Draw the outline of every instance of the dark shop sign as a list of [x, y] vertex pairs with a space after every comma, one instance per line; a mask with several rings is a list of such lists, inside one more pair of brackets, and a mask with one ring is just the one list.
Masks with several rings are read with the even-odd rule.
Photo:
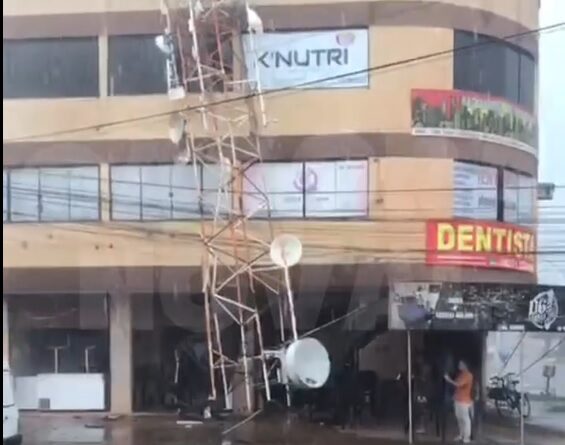
[[565, 286], [511, 285], [503, 284], [409, 282], [398, 282], [392, 284], [389, 293], [389, 328], [395, 330], [463, 330], [508, 331], [565, 332]]

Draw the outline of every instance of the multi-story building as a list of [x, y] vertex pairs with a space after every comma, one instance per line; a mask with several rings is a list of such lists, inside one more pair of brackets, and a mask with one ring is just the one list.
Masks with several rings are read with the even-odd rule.
[[[304, 256], [292, 274], [298, 298], [321, 293], [347, 302], [355, 291], [378, 299], [393, 281], [535, 283], [535, 188], [537, 171], [536, 88], [538, 0], [489, 1], [481, 0], [406, 1], [396, 0], [255, 0], [251, 3], [263, 20], [265, 34], [256, 37], [261, 52], [259, 63], [269, 124], [260, 134], [264, 162], [251, 171], [270, 194], [274, 232], [296, 234], [304, 245]], [[185, 323], [186, 308], [177, 296], [200, 292], [200, 216], [207, 210], [196, 194], [193, 169], [175, 163], [177, 148], [169, 141], [169, 115], [179, 104], [168, 99], [164, 60], [154, 40], [164, 29], [158, 0], [114, 0], [72, 1], [4, 0], [4, 80], [4, 200], [3, 255], [4, 312], [11, 326], [3, 334], [16, 374], [26, 377], [52, 371], [80, 373], [87, 368], [105, 375], [110, 397], [94, 400], [116, 412], [130, 413], [140, 392], [161, 391], [139, 382], [156, 369], [144, 364], [174, 361], [173, 351], [161, 347], [183, 337], [170, 326]], [[402, 348], [377, 346], [360, 355], [402, 354]], [[311, 81], [295, 91], [269, 94], [273, 90]], [[267, 223], [259, 218], [249, 230], [264, 231]], [[149, 301], [144, 310], [135, 310], [139, 301]], [[154, 313], [166, 314], [158, 324]]]

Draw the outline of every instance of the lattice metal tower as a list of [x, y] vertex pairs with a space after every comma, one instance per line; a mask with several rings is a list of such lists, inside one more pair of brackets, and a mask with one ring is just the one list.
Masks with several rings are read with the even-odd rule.
[[[262, 24], [256, 13], [242, 0], [163, 0], [162, 11], [167, 25], [159, 45], [168, 55], [169, 93], [172, 99], [197, 96], [198, 102], [171, 119], [172, 131], [184, 135], [178, 138], [181, 146], [179, 159], [194, 166], [197, 178], [201, 170], [209, 178], [200, 190], [201, 201], [209, 217], [201, 222], [203, 288], [210, 375], [210, 399], [217, 400], [219, 391], [229, 409], [230, 389], [227, 372], [230, 367], [243, 369], [247, 409], [252, 410], [252, 388], [256, 385], [264, 386], [267, 400], [271, 400], [260, 315], [252, 295], [257, 282], [275, 294], [279, 293], [281, 275], [268, 259], [273, 234], [268, 217], [261, 230], [250, 233], [247, 222], [257, 211], [268, 212], [269, 204], [267, 196], [246, 174], [250, 166], [261, 161], [259, 130], [267, 121], [258, 72], [249, 72], [245, 59], [245, 52], [253, 54], [255, 33], [262, 33]], [[239, 326], [240, 358], [234, 359], [225, 355], [220, 320], [227, 317]], [[246, 338], [250, 332], [254, 333], [259, 349], [254, 352], [248, 350]], [[253, 206], [243, 206], [243, 188], [252, 195]], [[281, 308], [281, 331], [284, 331], [285, 315]]]

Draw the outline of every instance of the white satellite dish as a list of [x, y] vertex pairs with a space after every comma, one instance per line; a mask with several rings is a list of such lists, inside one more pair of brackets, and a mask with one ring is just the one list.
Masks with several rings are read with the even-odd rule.
[[175, 145], [179, 144], [183, 137], [185, 133], [185, 129], [186, 123], [183, 117], [179, 113], [175, 113], [170, 116], [169, 125], [169, 138]]
[[300, 241], [295, 235], [283, 234], [276, 237], [272, 242], [270, 248], [270, 256], [273, 263], [281, 267], [287, 268], [296, 265], [300, 260], [302, 256], [302, 245]]
[[331, 366], [328, 352], [324, 346], [317, 339], [311, 338], [305, 338], [294, 341], [287, 349], [284, 356], [284, 363], [287, 379], [292, 386], [307, 389], [314, 389], [321, 388], [328, 380]]
[[167, 55], [169, 55], [173, 53], [174, 49], [172, 42], [172, 38], [170, 34], [162, 34], [164, 35], [159, 35], [155, 37], [155, 43], [161, 52]]
[[173, 144], [178, 145], [182, 139], [185, 133], [185, 129], [186, 123], [184, 118], [178, 113], [174, 113], [170, 116], [169, 123], [169, 138]]
[[263, 24], [262, 20], [256, 11], [248, 7], [246, 7], [248, 27], [248, 30], [250, 33], [261, 34], [263, 33]]

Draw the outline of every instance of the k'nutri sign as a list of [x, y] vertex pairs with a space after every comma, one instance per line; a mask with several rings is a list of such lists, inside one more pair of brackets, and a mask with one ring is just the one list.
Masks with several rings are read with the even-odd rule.
[[559, 285], [554, 287], [531, 285], [456, 283], [438, 283], [405, 282], [392, 284], [389, 294], [389, 325], [390, 329], [411, 330], [461, 330], [510, 331], [565, 332], [565, 287]]
[[[348, 88], [369, 87], [369, 74], [367, 70], [369, 64], [368, 31], [364, 29], [343, 29], [332, 31], [295, 32], [276, 32], [250, 36], [244, 36], [244, 49], [249, 78], [255, 80], [258, 73], [262, 89], [267, 90], [282, 88]], [[331, 76], [332, 80], [318, 82]]]
[[475, 139], [493, 142], [514, 147], [528, 152], [537, 156], [537, 129], [536, 120], [532, 114], [524, 109], [503, 99], [470, 92], [454, 90], [412, 90], [412, 134], [422, 136], [453, 137]]
[[484, 221], [462, 220], [431, 220], [427, 222], [426, 245], [426, 263], [430, 265], [449, 266], [460, 266], [507, 269], [533, 273], [535, 269], [535, 254], [536, 244], [534, 232], [527, 228], [503, 223]]

